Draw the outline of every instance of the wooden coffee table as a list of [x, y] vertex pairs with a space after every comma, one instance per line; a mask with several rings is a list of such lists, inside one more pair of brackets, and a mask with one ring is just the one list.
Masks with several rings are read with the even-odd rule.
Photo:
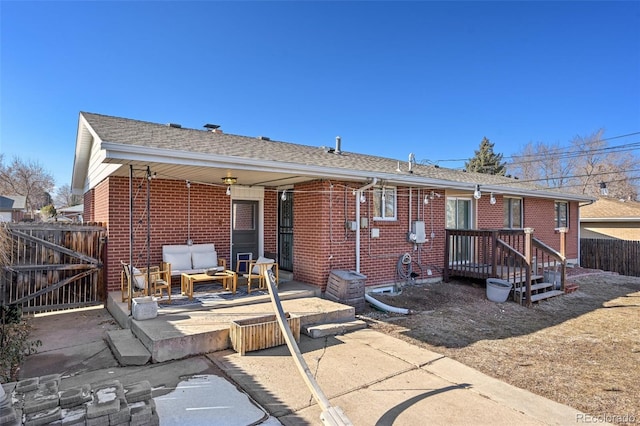
[[188, 295], [190, 300], [193, 298], [193, 290], [194, 284], [204, 282], [221, 281], [222, 287], [227, 290], [231, 290], [234, 295], [236, 293], [237, 283], [237, 275], [234, 271], [228, 270], [223, 270], [212, 275], [204, 274], [206, 273], [192, 274], [182, 273], [181, 278], [181, 293]]

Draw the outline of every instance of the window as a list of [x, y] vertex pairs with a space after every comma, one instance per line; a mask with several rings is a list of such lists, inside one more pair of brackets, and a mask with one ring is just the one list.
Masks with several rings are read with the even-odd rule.
[[472, 229], [472, 204], [470, 199], [447, 197], [446, 204], [446, 228], [453, 229]]
[[[446, 220], [445, 227], [451, 229], [471, 229], [473, 225], [473, 205], [471, 199], [467, 198], [447, 197], [446, 202]], [[474, 257], [473, 240], [471, 236], [453, 235], [450, 236], [449, 251], [449, 259], [456, 263], [466, 263], [471, 262]]]
[[396, 187], [378, 187], [373, 189], [374, 213], [374, 219], [379, 220], [396, 220]]
[[555, 204], [555, 228], [569, 227], [569, 221], [568, 202], [556, 201]]
[[510, 229], [523, 227], [523, 218], [522, 199], [518, 198], [514, 198], [504, 197], [504, 217], [503, 224], [504, 228], [510, 228]]

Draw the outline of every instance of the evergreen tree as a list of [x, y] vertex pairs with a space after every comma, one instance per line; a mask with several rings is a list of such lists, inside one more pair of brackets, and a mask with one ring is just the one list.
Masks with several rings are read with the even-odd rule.
[[495, 154], [493, 149], [495, 145], [489, 141], [485, 136], [480, 144], [479, 149], [475, 151], [475, 156], [465, 163], [465, 169], [470, 172], [473, 172], [504, 176], [506, 173], [506, 163], [502, 161], [503, 157], [503, 154]]

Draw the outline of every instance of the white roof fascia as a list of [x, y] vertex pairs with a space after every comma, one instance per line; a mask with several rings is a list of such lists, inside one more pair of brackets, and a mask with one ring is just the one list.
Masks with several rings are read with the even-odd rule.
[[[237, 168], [241, 167], [247, 170], [295, 174], [333, 179], [360, 180], [368, 180], [375, 176], [380, 180], [392, 184], [410, 186], [465, 190], [473, 191], [478, 183], [466, 182], [461, 182], [439, 179], [432, 179], [411, 174], [401, 175], [397, 173], [383, 173], [365, 170], [361, 171], [295, 163], [277, 162], [243, 157], [195, 153], [189, 151], [153, 148], [103, 141], [101, 145], [102, 149], [106, 150], [105, 163], [115, 162], [119, 163], [131, 161], [152, 162], [191, 166], [218, 167], [224, 168], [231, 166]], [[505, 194], [543, 198], [552, 198], [573, 201], [584, 201], [593, 199], [590, 197], [546, 191], [519, 189], [503, 185], [485, 185], [479, 184], [483, 193]]]
[[[94, 140], [99, 140], [98, 136], [93, 130], [82, 114], [80, 114], [76, 139], [75, 156], [72, 171], [71, 188], [74, 195], [82, 195], [86, 188], [85, 184], [87, 176], [91, 153], [91, 149], [93, 145]], [[83, 192], [80, 193], [81, 187]]]
[[640, 217], [601, 217], [603, 218], [591, 217], [586, 218], [581, 216], [580, 221], [581, 222], [640, 222]]

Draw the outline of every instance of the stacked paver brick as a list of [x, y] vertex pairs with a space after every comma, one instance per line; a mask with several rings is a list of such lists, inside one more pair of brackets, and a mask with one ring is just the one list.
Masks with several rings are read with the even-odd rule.
[[97, 426], [124, 425], [134, 426], [149, 425], [159, 425], [159, 420], [152, 394], [151, 386], [148, 380], [123, 386], [118, 380], [90, 385], [88, 384], [65, 390], [59, 390], [61, 375], [55, 374], [36, 378], [28, 379], [11, 384], [3, 385], [6, 395], [5, 401], [0, 401], [2, 412], [0, 416], [0, 426], [76, 425]]

